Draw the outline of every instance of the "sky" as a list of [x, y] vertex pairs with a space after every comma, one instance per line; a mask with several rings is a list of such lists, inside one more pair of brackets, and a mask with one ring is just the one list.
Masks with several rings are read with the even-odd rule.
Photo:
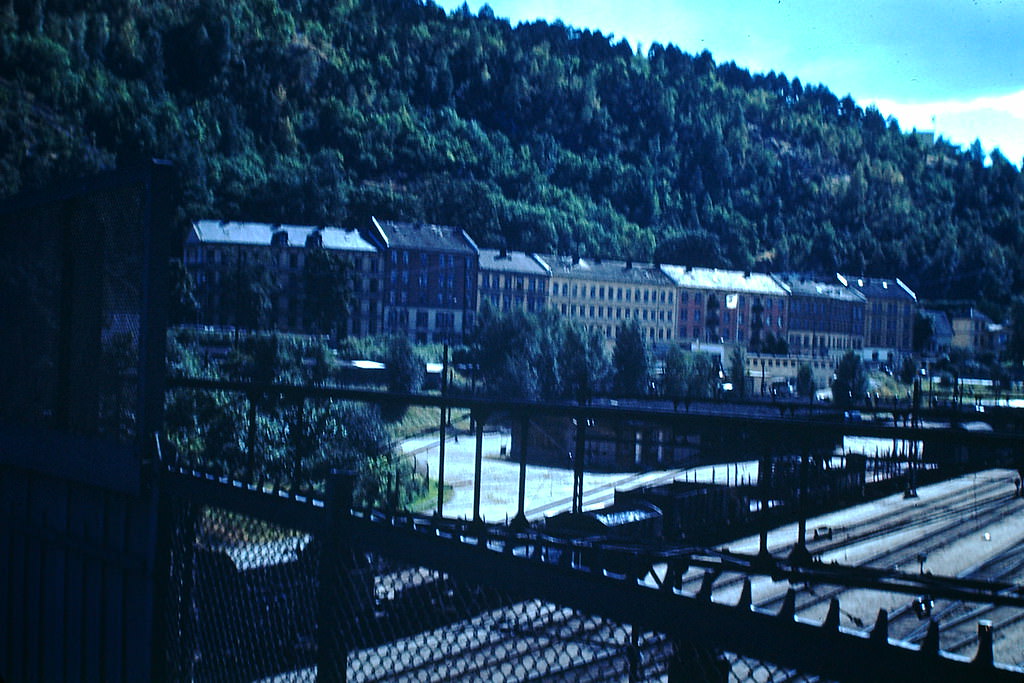
[[[1019, 168], [1024, 158], [1024, 0], [631, 0], [491, 0], [487, 3], [496, 16], [509, 19], [513, 25], [540, 19], [610, 34], [645, 52], [652, 43], [672, 44], [693, 55], [709, 49], [717, 64], [732, 61], [754, 73], [778, 72], [808, 85], [821, 83], [840, 98], [848, 94], [863, 108], [874, 104], [884, 116], [895, 116], [902, 130], [933, 131], [955, 145], [966, 147], [978, 139], [986, 153], [996, 148]], [[448, 11], [461, 7], [464, 0], [434, 0]], [[475, 14], [484, 2], [466, 2]]]

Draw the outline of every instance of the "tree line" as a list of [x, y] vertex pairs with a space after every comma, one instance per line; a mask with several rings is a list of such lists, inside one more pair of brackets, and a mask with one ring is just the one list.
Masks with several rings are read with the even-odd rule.
[[708, 266], [898, 276], [927, 298], [983, 301], [996, 318], [1024, 288], [1024, 182], [1017, 167], [998, 152], [927, 141], [849, 98], [776, 72], [762, 74], [659, 43], [640, 53], [621, 39], [542, 20], [513, 27], [486, 8], [475, 16], [465, 7], [449, 15], [431, 2], [416, 0], [271, 0], [154, 2], [19, 0], [0, 9], [0, 185], [10, 192], [42, 188], [59, 176], [78, 175], [149, 156], [171, 158], [182, 178], [181, 226], [198, 217], [318, 224], [361, 224], [371, 215], [462, 226], [482, 244], [543, 252], [615, 256]]

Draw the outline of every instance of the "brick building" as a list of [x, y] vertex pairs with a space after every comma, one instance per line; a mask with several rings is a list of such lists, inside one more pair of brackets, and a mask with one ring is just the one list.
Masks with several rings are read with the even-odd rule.
[[733, 344], [746, 347], [756, 340], [763, 341], [770, 336], [785, 339], [788, 318], [787, 305], [788, 289], [766, 274], [674, 265], [662, 265], [661, 269], [670, 279], [677, 290], [677, 339], [699, 342]]
[[912, 351], [913, 326], [917, 308], [917, 295], [898, 279], [854, 277], [837, 274], [837, 280], [844, 287], [862, 294], [866, 300], [863, 357], [867, 360], [895, 364], [901, 356]]
[[860, 351], [864, 345], [865, 318], [867, 303], [865, 295], [859, 291], [834, 282], [824, 282], [817, 279], [794, 274], [776, 276], [776, 280], [789, 289], [789, 318], [787, 338], [790, 353], [799, 356], [831, 358], [836, 361], [849, 350]]
[[341, 255], [352, 265], [354, 290], [350, 310], [338, 318], [347, 321], [339, 334], [361, 336], [378, 333], [381, 328], [382, 266], [379, 250], [357, 230], [330, 226], [304, 226], [246, 222], [202, 220], [193, 223], [185, 243], [184, 254], [185, 264], [195, 281], [202, 323], [228, 326], [241, 324], [237, 295], [231, 284], [239, 273], [257, 274], [269, 301], [269, 309], [260, 327], [303, 333], [318, 333], [303, 304], [306, 296], [304, 274], [310, 248], [322, 248]]
[[384, 284], [384, 331], [389, 334], [401, 334], [418, 343], [449, 341], [461, 341], [474, 325], [477, 296], [479, 249], [465, 231], [455, 227], [406, 222], [382, 221], [373, 217], [368, 237], [376, 243], [383, 254]]

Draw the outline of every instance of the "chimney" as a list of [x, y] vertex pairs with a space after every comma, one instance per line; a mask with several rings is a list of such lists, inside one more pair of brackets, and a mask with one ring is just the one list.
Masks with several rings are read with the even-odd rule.
[[626, 262], [625, 269], [628, 270], [632, 268], [632, 260], [631, 258], [627, 258]]
[[499, 258], [503, 259], [508, 258], [508, 253], [507, 248], [503, 247], [499, 250]]

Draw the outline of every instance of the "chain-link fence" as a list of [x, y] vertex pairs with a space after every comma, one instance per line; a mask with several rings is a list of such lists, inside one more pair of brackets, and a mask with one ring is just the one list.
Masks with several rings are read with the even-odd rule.
[[160, 401], [161, 395], [142, 396], [142, 381], [151, 382], [162, 374], [164, 311], [163, 278], [167, 254], [170, 169], [158, 165], [102, 176], [44, 196], [23, 197], [0, 206], [0, 348], [0, 419], [28, 427], [59, 430], [130, 443], [139, 433], [146, 401]]
[[376, 553], [347, 547], [330, 547], [316, 536], [222, 509], [175, 501], [172, 552], [166, 671], [169, 680], [212, 681], [597, 681], [738, 681], [805, 680], [767, 663], [720, 652], [644, 630], [591, 613], [487, 585], [462, 581], [456, 576], [422, 566], [398, 563]]

